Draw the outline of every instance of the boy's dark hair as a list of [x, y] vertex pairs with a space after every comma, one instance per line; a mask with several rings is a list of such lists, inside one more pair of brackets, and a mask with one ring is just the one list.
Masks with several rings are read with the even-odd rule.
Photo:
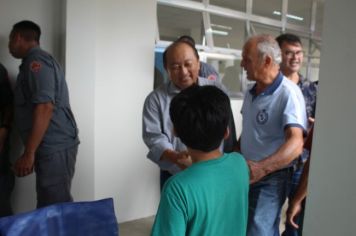
[[193, 85], [183, 90], [172, 99], [170, 106], [170, 115], [176, 134], [187, 147], [205, 152], [209, 152], [218, 148], [222, 142], [229, 122], [231, 109], [230, 105], [230, 101], [227, 95], [223, 91], [216, 87], [212, 86], [203, 86]]
[[302, 47], [302, 43], [300, 37], [296, 35], [289, 33], [284, 33], [286, 34], [282, 34], [277, 37], [276, 40], [278, 43], [280, 48], [281, 48], [283, 43], [285, 42], [291, 44], [300, 44]]
[[167, 71], [167, 52], [178, 45], [179, 44], [185, 44], [192, 48], [195, 55], [198, 61], [199, 59], [199, 55], [197, 50], [193, 44], [192, 46], [189, 42], [183, 41], [177, 41], [179, 40], [175, 41], [166, 48], [163, 54], [163, 61], [164, 67]]
[[31, 21], [25, 20], [17, 23], [13, 26], [12, 33], [18, 33], [27, 41], [36, 41], [38, 44], [40, 39], [41, 34], [41, 30], [39, 26], [35, 23]]

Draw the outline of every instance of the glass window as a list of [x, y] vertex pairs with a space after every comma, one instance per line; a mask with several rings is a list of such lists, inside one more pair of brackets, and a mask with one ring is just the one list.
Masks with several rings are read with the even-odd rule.
[[269, 1], [263, 0], [253, 0], [252, 14], [257, 15], [262, 16], [278, 20], [281, 20], [281, 16], [282, 2], [281, 0], [267, 0]]
[[318, 2], [317, 5], [316, 22], [315, 31], [316, 35], [318, 35], [320, 37], [322, 33], [323, 17], [324, 7], [324, 3], [322, 2]]
[[212, 66], [218, 72], [219, 76], [219, 80], [227, 89], [231, 98], [243, 98], [243, 92], [247, 82], [243, 78], [243, 70], [240, 65], [241, 64], [241, 60], [239, 56], [231, 54], [221, 54], [205, 52], [199, 52], [200, 60]]
[[310, 28], [311, 20], [311, 14], [312, 0], [290, 0], [288, 1], [288, 5], [287, 22], [290, 23], [295, 24]]
[[213, 5], [230, 9], [234, 10], [241, 11], [245, 12], [246, 10], [246, 0], [210, 0], [210, 4]]
[[155, 89], [161, 85], [169, 80], [168, 75], [163, 65], [163, 53], [165, 49], [164, 48], [156, 47], [155, 50], [155, 56], [154, 75], [154, 86], [153, 84], [154, 89]]
[[265, 25], [257, 23], [252, 23], [251, 25], [253, 28], [252, 32], [255, 32], [257, 34], [269, 34], [275, 37], [279, 36], [281, 33], [281, 29], [276, 27]]
[[309, 79], [312, 81], [318, 81], [319, 79], [319, 65], [317, 66], [312, 66], [310, 72]]
[[226, 87], [229, 91], [230, 96], [234, 98], [240, 98], [243, 96], [242, 89], [242, 69], [240, 65], [241, 64], [241, 60], [235, 60], [233, 61], [225, 61], [225, 63], [221, 63], [222, 67], [221, 78], [222, 78], [222, 82]]
[[222, 56], [218, 58], [210, 57], [207, 54], [207, 63], [213, 66], [218, 72], [220, 76], [220, 79], [222, 83], [228, 89], [230, 97], [233, 98], [242, 98], [243, 95], [242, 90], [242, 69], [240, 66], [241, 60], [233, 57], [232, 55], [226, 55], [226, 59]]
[[157, 5], [157, 12], [159, 32], [160, 36], [160, 40], [173, 41], [179, 37], [183, 35], [189, 35], [194, 38], [197, 44], [203, 44], [203, 35], [204, 31], [203, 24], [202, 13], [179, 8], [172, 7], [161, 5]]
[[[309, 76], [307, 75], [308, 65], [308, 58], [310, 57], [309, 52], [309, 39], [301, 37], [300, 38], [302, 42], [303, 49], [304, 55], [303, 64], [300, 70], [300, 73], [304, 76]], [[299, 35], [295, 33], [294, 33], [294, 34]], [[292, 33], [294, 32], [290, 32]]]
[[311, 68], [309, 78], [310, 76], [310, 80], [315, 81], [319, 80], [319, 75], [320, 57], [320, 51], [318, 47], [313, 43], [312, 42], [311, 53]]
[[[252, 83], [245, 79], [246, 75], [240, 67], [240, 59], [236, 50], [241, 50], [246, 39], [246, 21], [242, 19], [238, 19], [232, 18], [228, 15], [224, 16], [224, 10], [218, 14], [208, 13], [211, 31], [214, 45], [211, 51], [205, 47], [200, 47], [201, 60], [210, 64], [219, 72], [222, 81], [231, 92], [232, 97], [241, 97], [241, 91], [245, 91]], [[160, 39], [164, 41], [173, 41], [183, 35], [189, 35], [194, 38], [196, 44], [206, 46], [206, 41], [205, 30], [203, 20], [203, 13], [195, 7], [204, 1], [201, 0], [189, 0], [192, 2], [184, 8], [171, 6], [157, 3], [157, 17]], [[302, 40], [304, 52], [304, 64], [300, 72], [313, 80], [317, 80], [320, 55], [320, 41], [313, 42], [309, 40], [312, 8], [313, 0], [288, 0], [287, 19], [288, 23], [305, 27], [304, 32], [288, 29], [286, 30], [297, 35], [303, 35]], [[284, 0], [252, 0], [252, 15], [259, 16], [281, 21], [282, 17], [282, 4]], [[268, 21], [262, 23], [258, 23], [251, 20], [251, 34], [258, 34], [265, 33], [276, 37], [281, 34], [282, 29], [268, 24], [274, 24]], [[243, 12], [246, 12], [246, 0], [208, 0], [210, 5]], [[168, 79], [166, 74], [161, 64], [162, 53], [166, 45], [162, 42], [157, 44], [160, 48], [156, 47], [156, 67], [155, 86]], [[321, 37], [323, 18], [324, 5], [322, 1], [317, 1], [316, 18], [316, 22], [314, 36]], [[230, 55], [228, 50], [221, 50], [218, 48], [232, 49]], [[217, 56], [213, 56], [214, 52]], [[196, 10], [189, 10], [193, 8]]]
[[211, 26], [214, 44], [215, 47], [229, 48], [236, 49], [241, 49], [245, 40], [245, 22], [240, 20], [234, 19], [213, 15], [211, 15]]

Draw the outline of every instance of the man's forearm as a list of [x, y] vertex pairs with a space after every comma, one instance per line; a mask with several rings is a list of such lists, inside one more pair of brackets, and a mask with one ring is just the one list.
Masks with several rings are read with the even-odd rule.
[[296, 202], [300, 202], [306, 197], [307, 193], [308, 179], [309, 173], [310, 157], [305, 164], [304, 167], [300, 182], [297, 189], [296, 193], [292, 201]]
[[[266, 175], [275, 171], [283, 168], [287, 166], [301, 154], [303, 149], [303, 136], [301, 130], [288, 130], [287, 133], [285, 142], [275, 153], [261, 161], [259, 163], [264, 170]], [[294, 129], [299, 129], [297, 128], [291, 128]]]
[[38, 104], [37, 104], [34, 109], [33, 116], [32, 128], [25, 145], [25, 153], [33, 154], [35, 153], [43, 138], [43, 137], [47, 130], [51, 120], [53, 112], [54, 106], [51, 102], [46, 103]]

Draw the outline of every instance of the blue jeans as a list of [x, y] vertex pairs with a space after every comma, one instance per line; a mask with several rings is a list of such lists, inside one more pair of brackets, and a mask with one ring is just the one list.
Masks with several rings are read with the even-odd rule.
[[281, 209], [289, 193], [290, 182], [293, 172], [293, 168], [286, 168], [274, 172], [266, 176], [258, 182], [250, 186], [249, 197], [249, 211], [247, 231], [247, 236], [279, 236], [279, 229]]

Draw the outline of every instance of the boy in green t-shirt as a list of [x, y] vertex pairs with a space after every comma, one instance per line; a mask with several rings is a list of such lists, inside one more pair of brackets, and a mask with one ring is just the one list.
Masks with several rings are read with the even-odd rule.
[[230, 109], [230, 102], [228, 96], [218, 88], [211, 86], [191, 86], [180, 93], [172, 100], [170, 108], [170, 115], [176, 134], [187, 147], [192, 163], [187, 169], [171, 177], [164, 186], [159, 207], [151, 234], [153, 236], [173, 236], [178, 235], [201, 236], [227, 236], [245, 236], [246, 232], [248, 205], [249, 175], [248, 167], [243, 157], [237, 153], [223, 154], [220, 147], [223, 141], [229, 134], [228, 125]]

